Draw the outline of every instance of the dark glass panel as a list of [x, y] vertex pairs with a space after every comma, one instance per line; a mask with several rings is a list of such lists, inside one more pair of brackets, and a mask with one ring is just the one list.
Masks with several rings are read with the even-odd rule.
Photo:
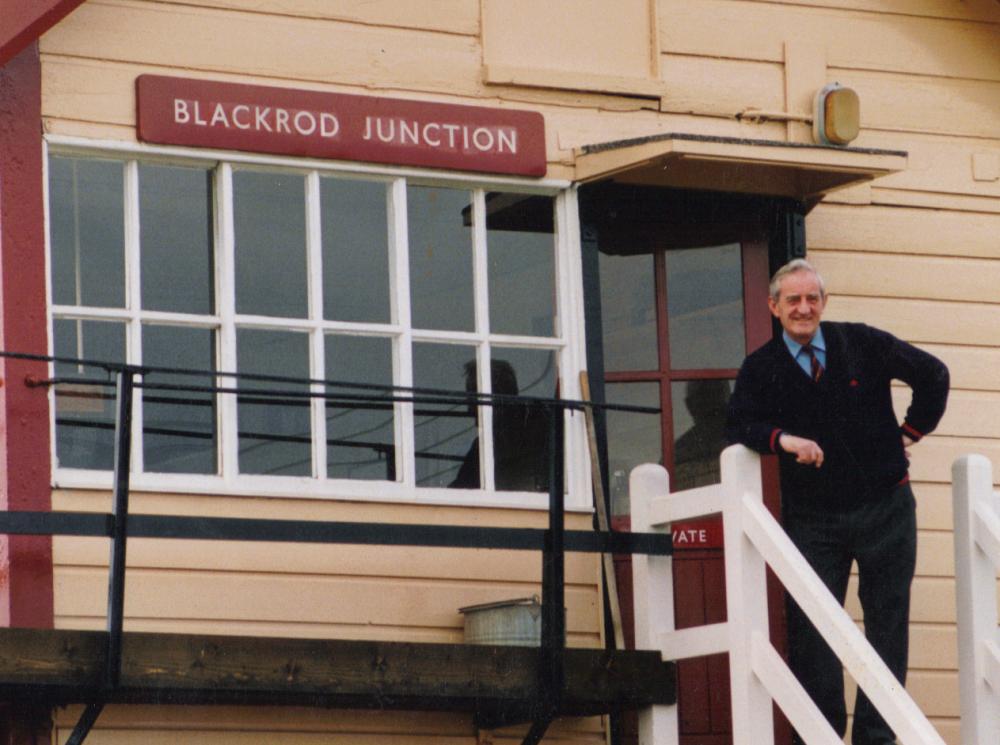
[[659, 369], [655, 295], [654, 263], [652, 255], [617, 256], [600, 253], [601, 314], [603, 334], [604, 363], [606, 371], [641, 370], [654, 370]]
[[[415, 409], [416, 483], [421, 486], [444, 486], [468, 488], [478, 488], [480, 483], [477, 406], [462, 403], [448, 404], [433, 404], [417, 403]], [[415, 387], [461, 392], [477, 390], [475, 367], [475, 348], [471, 346], [424, 343], [413, 343], [413, 374]]]
[[[143, 437], [144, 471], [154, 472], [213, 474], [217, 472], [217, 410], [216, 395], [206, 392], [158, 390], [145, 387], [142, 391], [143, 401]], [[154, 366], [213, 371], [215, 367], [215, 333], [212, 329], [146, 325], [143, 329], [143, 363]], [[146, 385], [163, 384], [198, 386], [214, 386], [214, 376], [171, 375], [162, 373], [149, 373], [142, 379]]]
[[472, 236], [469, 218], [471, 194], [465, 191], [410, 185], [407, 189], [412, 326], [419, 328], [472, 331], [474, 327]]
[[[397, 480], [395, 453], [394, 406], [392, 402], [353, 402], [339, 403], [329, 400], [326, 405], [327, 431], [327, 469], [329, 478]], [[326, 379], [334, 381], [390, 386], [393, 382], [392, 344], [389, 338], [331, 335], [326, 336]], [[362, 390], [355, 388], [330, 386], [328, 391], [356, 395], [364, 393], [391, 395], [391, 391]]]
[[[239, 469], [241, 473], [254, 474], [312, 476], [310, 399], [306, 398], [281, 398], [272, 391], [308, 392], [309, 386], [305, 384], [239, 379], [240, 393], [238, 407], [239, 451]], [[309, 374], [309, 342], [307, 334], [268, 330], [238, 329], [237, 334], [237, 362], [239, 372], [308, 379]], [[270, 391], [254, 395], [252, 391], [262, 389]]]
[[[82, 380], [108, 380], [109, 386], [96, 386], [70, 383], [57, 385], [55, 392], [56, 424], [56, 454], [59, 467], [104, 470], [111, 470], [114, 465], [114, 433], [116, 414], [116, 400], [115, 377], [101, 368], [67, 363], [55, 363], [55, 375], [60, 378], [78, 378]], [[55, 356], [121, 363], [125, 362], [125, 323], [56, 319], [53, 324]]]
[[730, 244], [716, 247], [666, 251], [668, 309], [671, 368], [676, 369], [724, 369], [739, 368], [746, 353], [743, 305], [743, 277], [740, 244]]
[[[637, 465], [649, 462], [663, 464], [662, 449], [661, 419], [659, 414], [607, 410], [607, 420], [610, 496], [613, 515], [628, 515], [630, 510], [628, 481], [631, 470]], [[606, 402], [614, 404], [660, 408], [659, 383], [606, 383]]]
[[142, 308], [152, 310], [204, 314], [212, 314], [214, 310], [214, 267], [213, 242], [212, 175], [207, 169], [183, 168], [142, 164], [139, 168], [141, 283]]
[[324, 298], [324, 318], [332, 320], [359, 322], [390, 322], [390, 301], [386, 188], [384, 184], [328, 178], [322, 178], [321, 192]]
[[242, 314], [301, 318], [306, 317], [308, 308], [307, 281], [305, 195], [305, 178], [294, 174], [243, 172], [233, 173], [233, 200], [235, 244], [236, 312]]
[[[498, 490], [548, 491], [549, 479], [549, 412], [543, 405], [527, 402], [505, 403], [499, 400], [493, 408], [493, 444], [495, 485]], [[550, 399], [556, 397], [558, 373], [556, 352], [547, 350], [493, 347], [491, 364], [493, 393], [518, 395]]]
[[704, 379], [671, 383], [671, 391], [674, 437], [674, 468], [671, 490], [678, 491], [720, 482], [719, 456], [726, 445], [724, 431], [729, 398], [732, 391], [733, 381], [721, 379]]
[[505, 193], [490, 193], [486, 195], [488, 275], [490, 314], [490, 330], [495, 333], [540, 336], [553, 336], [555, 327], [555, 252], [553, 219], [554, 199], [550, 197]]
[[49, 217], [51, 252], [52, 296], [55, 304], [123, 308], [125, 304], [123, 165], [119, 162], [70, 158], [54, 156], [49, 159]]

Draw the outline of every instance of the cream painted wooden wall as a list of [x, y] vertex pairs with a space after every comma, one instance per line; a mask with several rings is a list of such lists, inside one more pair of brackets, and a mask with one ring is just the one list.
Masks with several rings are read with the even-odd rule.
[[[516, 3], [521, 13], [545, 6], [544, 26], [505, 24], [503, 0], [374, 0], [89, 0], [41, 39], [45, 132], [99, 139], [134, 140], [134, 77], [145, 72], [536, 110], [545, 114], [551, 177], [573, 178], [573, 149], [586, 144], [671, 131], [808, 142], [802, 124], [740, 122], [735, 115], [748, 108], [807, 113], [812, 92], [834, 79], [860, 92], [863, 132], [854, 145], [909, 151], [909, 168], [874, 184], [831, 195], [807, 220], [809, 253], [827, 276], [833, 294], [829, 317], [873, 322], [942, 356], [954, 373], [951, 407], [937, 434], [914, 448], [913, 474], [919, 503], [921, 534], [913, 619], [911, 690], [950, 743], [957, 743], [958, 716], [949, 476], [951, 459], [971, 449], [988, 455], [1000, 473], [1000, 5], [991, 0], [627, 0], [616, 19], [617, 2]], [[458, 638], [456, 603], [488, 599], [493, 589], [525, 591], [538, 576], [533, 560], [511, 554], [499, 562], [468, 551], [456, 558], [387, 550], [360, 559], [345, 549], [171, 546], [134, 543], [129, 628], [441, 640]], [[315, 742], [471, 743], [475, 739], [466, 721], [446, 716], [352, 715], [309, 711], [273, 713], [166, 709], [116, 710], [93, 737], [95, 743], [135, 742], [129, 730], [142, 722], [142, 739], [199, 743], [258, 742]], [[471, 515], [495, 524], [541, 524], [540, 514], [384, 507], [329, 503], [144, 495], [136, 498], [137, 509], [233, 514], [465, 522]], [[101, 625], [104, 549], [94, 542], [61, 540], [56, 542], [57, 625], [87, 627]], [[580, 558], [571, 564], [570, 618], [574, 644], [598, 644], [595, 563]], [[103, 509], [105, 496], [82, 492], [57, 492], [53, 503], [60, 509]], [[601, 739], [593, 724], [566, 724], [559, 738], [583, 742]], [[517, 42], [509, 28], [528, 34], [543, 27], [552, 46]], [[572, 43], [592, 45], [592, 54], [574, 53]], [[254, 592], [264, 592], [272, 602], [247, 601]]]

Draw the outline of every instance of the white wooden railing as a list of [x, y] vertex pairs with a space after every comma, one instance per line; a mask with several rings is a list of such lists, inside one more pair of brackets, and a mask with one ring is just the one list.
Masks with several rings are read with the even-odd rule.
[[[670, 557], [633, 556], [636, 639], [637, 648], [660, 650], [665, 659], [680, 659], [729, 652], [734, 745], [773, 745], [773, 700], [809, 745], [843, 745], [841, 741], [769, 642], [765, 566], [769, 566], [825, 639], [904, 745], [945, 745], [943, 740], [876, 653], [848, 615], [831, 595], [766, 508], [762, 498], [759, 457], [743, 446], [730, 446], [721, 455], [722, 484], [670, 494], [666, 469], [650, 463], [634, 468], [630, 480], [632, 530], [639, 532], [669, 532], [671, 523], [718, 513], [723, 515], [728, 622], [675, 631]], [[678, 741], [676, 706], [654, 706], [640, 714], [640, 745], [675, 745]]]
[[1000, 495], [994, 494], [991, 461], [980, 455], [966, 455], [953, 463], [954, 526], [958, 620], [959, 680], [961, 703], [961, 742], [965, 745], [980, 745], [1000, 743], [1000, 631], [998, 627], [997, 574], [1000, 570]]

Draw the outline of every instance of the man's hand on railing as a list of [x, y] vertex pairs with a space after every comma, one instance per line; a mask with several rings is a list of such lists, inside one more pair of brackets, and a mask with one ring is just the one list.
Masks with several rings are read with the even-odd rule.
[[785, 433], [782, 433], [779, 438], [778, 443], [782, 449], [796, 456], [796, 462], [802, 464], [811, 464], [818, 468], [822, 465], [824, 456], [822, 449], [815, 441]]

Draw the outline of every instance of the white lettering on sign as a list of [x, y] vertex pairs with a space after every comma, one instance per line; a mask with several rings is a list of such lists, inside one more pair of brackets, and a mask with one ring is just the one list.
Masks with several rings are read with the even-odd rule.
[[679, 529], [673, 531], [672, 536], [674, 545], [691, 544], [703, 544], [708, 542], [708, 531], [705, 529]]
[[514, 127], [498, 126], [492, 127], [436, 122], [424, 122], [388, 117], [366, 116], [362, 136], [362, 140], [401, 145], [427, 145], [431, 147], [453, 150], [461, 149], [467, 151], [472, 149], [485, 153], [517, 153], [517, 131]]
[[[218, 103], [203, 106], [203, 102], [175, 98], [173, 102], [174, 122], [181, 125], [226, 129], [236, 128], [244, 131], [275, 132], [309, 137], [317, 135], [323, 138], [334, 138], [340, 133], [340, 121], [334, 113], [322, 111], [290, 110], [278, 107], [238, 104], [231, 106]], [[206, 119], [209, 110], [211, 115]]]

